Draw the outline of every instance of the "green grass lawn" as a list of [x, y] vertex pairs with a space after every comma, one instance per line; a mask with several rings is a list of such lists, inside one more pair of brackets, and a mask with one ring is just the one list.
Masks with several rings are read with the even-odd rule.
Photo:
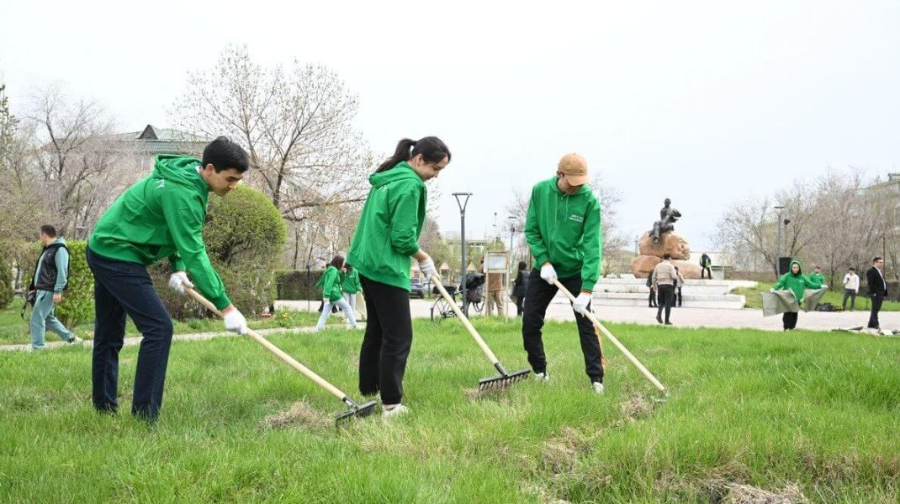
[[[746, 299], [746, 303], [745, 308], [752, 309], [762, 309], [762, 292], [767, 292], [774, 286], [774, 282], [770, 283], [760, 282], [756, 288], [741, 288], [733, 290], [733, 294], [744, 295]], [[822, 303], [830, 303], [837, 308], [842, 307], [843, 295], [843, 290], [839, 291], [829, 291], [823, 296]], [[856, 303], [856, 311], [868, 311], [871, 305], [863, 291], [857, 296]], [[883, 303], [881, 311], [900, 311], [900, 302], [888, 301]], [[850, 301], [848, 298], [848, 310]]]
[[[590, 392], [573, 323], [548, 323], [545, 334], [551, 383], [521, 382], [504, 394], [475, 398], [477, 380], [494, 372], [463, 327], [451, 320], [436, 326], [425, 320], [415, 322], [415, 339], [404, 386], [411, 413], [388, 424], [371, 417], [337, 432], [326, 416], [343, 408], [338, 400], [318, 388], [249, 339], [222, 338], [201, 342], [176, 342], [172, 348], [162, 418], [154, 427], [131, 419], [129, 411], [137, 347], [122, 350], [120, 380], [121, 413], [115, 417], [95, 415], [90, 406], [90, 349], [74, 346], [37, 353], [0, 352], [0, 503], [83, 503], [334, 503], [568, 503], [743, 502], [730, 495], [739, 483], [777, 492], [794, 483], [812, 502], [895, 503], [900, 495], [900, 340], [867, 336], [799, 331], [788, 334], [747, 330], [698, 330], [611, 324], [610, 328], [672, 391], [667, 401], [657, 402], [655, 389], [607, 342], [607, 394], [598, 397]], [[315, 334], [274, 335], [270, 340], [354, 396], [360, 333], [337, 328]], [[527, 366], [517, 324], [476, 319], [477, 326], [509, 370]]]
[[[31, 312], [27, 310], [24, 321], [20, 316], [22, 302], [21, 298], [15, 298], [11, 305], [5, 309], [0, 310], [0, 345], [15, 344], [26, 344], [30, 343], [29, 323]], [[314, 326], [318, 319], [318, 312], [281, 311], [275, 317], [262, 319], [248, 319], [248, 325], [254, 329], [260, 329], [280, 327], [291, 327]], [[225, 331], [221, 321], [216, 319], [193, 319], [185, 321], [175, 321], [174, 326], [175, 334]], [[68, 328], [84, 339], [93, 339], [93, 323], [91, 322]], [[129, 318], [126, 327], [126, 336], [139, 336], [140, 333]], [[342, 324], [344, 320], [339, 314], [329, 317], [328, 324]], [[47, 342], [60, 341], [59, 337], [54, 333], [48, 332], [45, 337]]]

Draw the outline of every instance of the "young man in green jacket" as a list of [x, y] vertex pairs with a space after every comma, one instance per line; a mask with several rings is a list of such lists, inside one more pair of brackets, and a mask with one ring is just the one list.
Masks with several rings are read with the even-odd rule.
[[583, 352], [586, 372], [596, 393], [603, 393], [603, 370], [601, 348], [592, 323], [584, 314], [590, 310], [593, 288], [599, 277], [602, 256], [600, 203], [588, 187], [588, 170], [586, 160], [578, 154], [570, 153], [562, 157], [554, 177], [536, 184], [532, 190], [525, 227], [525, 235], [537, 268], [531, 272], [525, 297], [522, 333], [524, 346], [537, 380], [549, 381], [541, 331], [547, 307], [559, 290], [552, 282], [557, 279], [573, 294], [579, 293], [573, 305]]
[[146, 267], [168, 257], [174, 272], [170, 277], [169, 286], [184, 295], [186, 287], [195, 287], [225, 315], [225, 325], [228, 330], [241, 334], [246, 333], [246, 320], [227, 297], [224, 285], [210, 263], [202, 235], [210, 191], [223, 196], [236, 187], [249, 167], [247, 152], [225, 137], [219, 137], [204, 149], [202, 162], [190, 157], [162, 155], [158, 157], [152, 174], [125, 191], [102, 216], [89, 239], [87, 258], [95, 279], [95, 305], [96, 315], [92, 370], [94, 407], [101, 412], [117, 412], [118, 355], [123, 343], [127, 313], [143, 336], [136, 366], [132, 411], [132, 415], [152, 421], [159, 415], [173, 330], [171, 319], [153, 286]]

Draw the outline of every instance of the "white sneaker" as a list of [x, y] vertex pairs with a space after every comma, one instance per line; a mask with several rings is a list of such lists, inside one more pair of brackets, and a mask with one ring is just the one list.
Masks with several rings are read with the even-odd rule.
[[73, 344], [80, 343], [84, 340], [76, 335], [73, 335], [73, 338], [70, 340], [65, 341], [69, 344]]
[[551, 381], [549, 375], [545, 372], [541, 373], [535, 373], [534, 376], [535, 380], [539, 382], [547, 382]]
[[384, 409], [382, 412], [382, 418], [386, 420], [398, 416], [407, 414], [411, 410], [402, 404], [399, 404], [390, 409]]
[[596, 394], [604, 394], [604, 387], [603, 383], [599, 382], [592, 382], [591, 386], [593, 390]]

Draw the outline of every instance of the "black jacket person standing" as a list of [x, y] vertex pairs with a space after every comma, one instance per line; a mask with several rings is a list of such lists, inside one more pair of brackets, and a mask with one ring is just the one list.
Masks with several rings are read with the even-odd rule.
[[884, 260], [880, 257], [875, 257], [873, 261], [873, 265], [866, 273], [868, 289], [872, 302], [870, 317], [868, 324], [868, 328], [880, 329], [878, 314], [881, 308], [883, 301], [888, 294], [886, 281], [884, 278], [882, 270], [884, 266]]

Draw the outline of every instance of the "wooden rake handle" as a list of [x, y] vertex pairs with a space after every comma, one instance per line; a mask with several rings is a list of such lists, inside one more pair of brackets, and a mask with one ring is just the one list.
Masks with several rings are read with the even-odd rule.
[[443, 286], [439, 276], [433, 275], [430, 279], [438, 289], [441, 294], [451, 307], [488, 358], [495, 367], [499, 362], [497, 358], [484, 341], [477, 331], [457, 305], [455, 301], [449, 294]]
[[[343, 401], [345, 401], [349, 398], [344, 393], [283, 351], [253, 330], [248, 328], [246, 334], [278, 357], [283, 361], [327, 391], [331, 393]], [[185, 291], [189, 296], [220, 317], [224, 319], [224, 315], [208, 300], [193, 289], [185, 286]]]
[[[666, 389], [653, 374], [649, 372], [646, 368], [625, 346], [621, 344], [615, 336], [606, 329], [594, 315], [589, 311], [584, 314], [622, 353], [656, 388], [665, 393]], [[559, 290], [564, 293], [569, 300], [574, 303], [576, 299], [559, 281], [558, 279], [554, 279], [554, 283]]]

